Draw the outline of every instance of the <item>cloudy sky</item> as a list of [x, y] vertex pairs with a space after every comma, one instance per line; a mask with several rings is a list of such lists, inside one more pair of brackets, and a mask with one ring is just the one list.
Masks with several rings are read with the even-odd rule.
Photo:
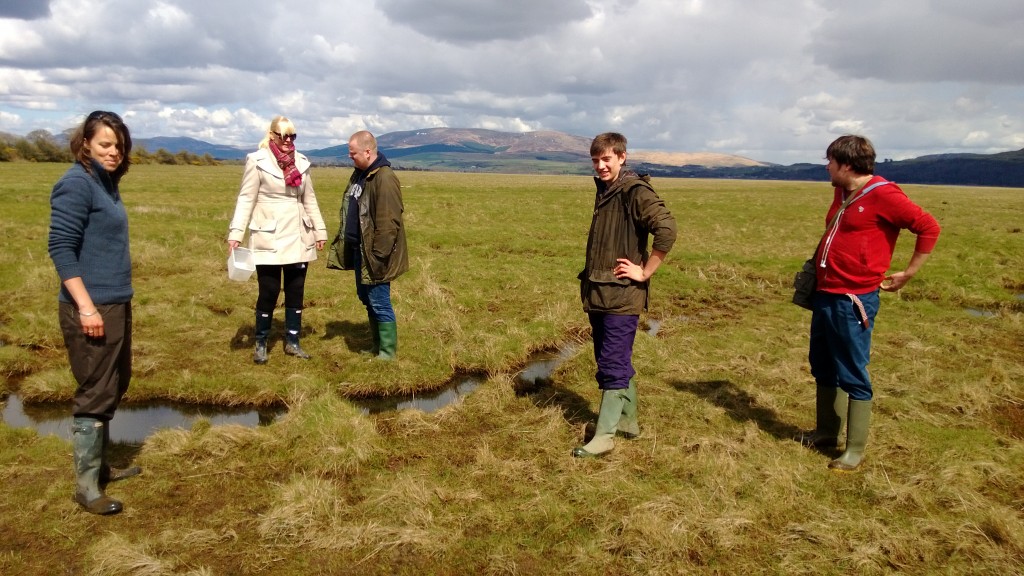
[[189, 136], [215, 143], [255, 148], [272, 116], [281, 113], [291, 117], [300, 133], [300, 150], [341, 144], [357, 129], [380, 133], [430, 127], [483, 128], [506, 131], [556, 130], [587, 137], [612, 129], [628, 135], [631, 149], [727, 153], [784, 164], [821, 161], [827, 142], [844, 133], [862, 133], [874, 141], [880, 157], [898, 159], [943, 152], [991, 153], [1024, 148], [1024, 10], [1018, 0], [861, 0], [855, 3], [824, 0], [367, 0], [360, 2], [239, 0], [3, 0], [0, 4], [0, 131], [23, 135], [38, 128], [60, 133], [95, 108], [121, 112], [136, 137]]

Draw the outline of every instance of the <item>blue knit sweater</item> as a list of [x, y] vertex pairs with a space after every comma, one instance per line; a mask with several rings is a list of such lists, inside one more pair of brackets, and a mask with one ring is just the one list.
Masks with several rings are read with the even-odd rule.
[[94, 304], [128, 303], [133, 297], [127, 214], [116, 185], [98, 163], [93, 162], [91, 174], [77, 161], [54, 186], [51, 195], [51, 217], [48, 241], [48, 250], [62, 284], [58, 299], [63, 302], [75, 303], [62, 283], [70, 278], [81, 277]]

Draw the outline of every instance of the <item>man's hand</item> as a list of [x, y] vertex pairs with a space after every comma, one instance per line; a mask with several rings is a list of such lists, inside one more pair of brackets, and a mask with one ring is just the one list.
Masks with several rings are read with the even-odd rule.
[[613, 271], [617, 279], [618, 278], [628, 278], [638, 282], [644, 282], [648, 279], [645, 275], [643, 267], [640, 265], [632, 263], [629, 259], [623, 258], [616, 259], [618, 263]]
[[882, 290], [890, 292], [896, 292], [898, 291], [909, 282], [912, 277], [905, 272], [897, 272], [887, 276], [880, 286]]

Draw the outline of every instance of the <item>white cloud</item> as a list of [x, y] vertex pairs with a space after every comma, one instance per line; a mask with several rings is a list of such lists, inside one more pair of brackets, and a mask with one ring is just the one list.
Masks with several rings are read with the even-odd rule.
[[33, 18], [0, 12], [0, 130], [24, 133], [39, 128], [61, 132], [94, 108], [122, 111], [138, 137], [188, 135], [223, 144], [256, 145], [273, 115], [284, 113], [297, 123], [304, 148], [342, 144], [354, 130], [388, 131], [447, 126], [519, 131], [553, 129], [587, 137], [611, 128], [624, 132], [636, 149], [722, 152], [782, 163], [820, 161], [824, 147], [841, 131], [863, 131], [887, 157], [955, 151], [986, 152], [1019, 148], [1024, 136], [1024, 41], [1018, 39], [1024, 16], [1014, 0], [916, 0], [839, 4], [826, 0], [718, 0], [524, 0], [515, 3], [495, 0], [379, 0], [375, 3], [284, 3], [256, 0], [52, 0]]
[[427, 3], [420, 0], [377, 0], [378, 7], [392, 21], [408, 27], [426, 36], [445, 43], [474, 43], [498, 40], [519, 40], [536, 36], [558, 29], [568, 22], [587, 18], [591, 13], [586, 1], [580, 0], [519, 0], [512, 2], [505, 0], [433, 0]]

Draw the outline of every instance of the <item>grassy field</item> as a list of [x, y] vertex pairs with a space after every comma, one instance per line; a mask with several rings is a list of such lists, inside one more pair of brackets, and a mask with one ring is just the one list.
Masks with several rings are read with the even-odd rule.
[[[135, 374], [126, 403], [167, 400], [240, 406], [286, 405], [288, 414], [265, 427], [197, 425], [158, 432], [141, 445], [118, 445], [115, 463], [137, 462], [144, 475], [109, 487], [108, 493], [125, 501], [125, 512], [112, 518], [85, 515], [71, 500], [73, 477], [69, 442], [0, 424], [0, 574], [232, 575], [237, 574], [1021, 574], [1024, 553], [1024, 190], [906, 186], [909, 195], [940, 219], [944, 234], [924, 270], [899, 294], [883, 294], [874, 339], [875, 412], [865, 465], [857, 474], [840, 476], [825, 469], [831, 455], [803, 449], [790, 438], [813, 423], [814, 384], [805, 365], [809, 313], [789, 303], [791, 276], [816, 243], [831, 191], [824, 184], [714, 180], [654, 180], [678, 220], [681, 238], [654, 280], [649, 319], [661, 321], [656, 335], [639, 334], [636, 346], [642, 434], [599, 461], [578, 461], [569, 456], [598, 410], [594, 363], [576, 286], [592, 207], [592, 182], [584, 177], [402, 172], [412, 270], [392, 285], [399, 326], [399, 362], [384, 365], [359, 354], [370, 342], [351, 276], [313, 263], [307, 283], [303, 346], [314, 358], [306, 363], [283, 355], [278, 310], [269, 365], [251, 364], [254, 284], [226, 280], [224, 239], [242, 168], [138, 166], [123, 181], [135, 269]], [[15, 392], [27, 403], [66, 402], [74, 390], [56, 320], [57, 277], [46, 253], [49, 190], [67, 166], [0, 163], [0, 295], [0, 397]], [[365, 416], [347, 399], [435, 390], [465, 372], [484, 375], [485, 383], [463, 400], [431, 414], [408, 410]], [[533, 352], [584, 343], [554, 374], [552, 385], [517, 395], [512, 376]], [[333, 234], [347, 169], [313, 171], [322, 211]], [[904, 237], [895, 261], [906, 263], [913, 243]]]

